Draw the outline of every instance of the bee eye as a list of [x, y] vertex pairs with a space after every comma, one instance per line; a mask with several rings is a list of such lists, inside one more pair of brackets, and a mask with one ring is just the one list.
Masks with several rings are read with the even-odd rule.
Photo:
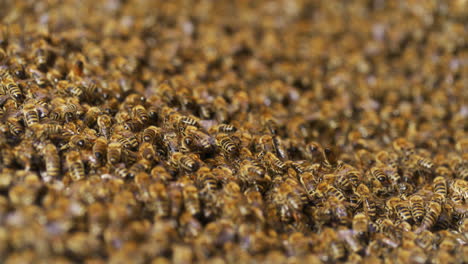
[[378, 180], [381, 182], [385, 182], [386, 180], [386, 178], [382, 176], [377, 178], [379, 179]]
[[191, 145], [193, 141], [191, 138], [187, 137], [184, 139], [184, 143], [188, 145]]
[[83, 147], [85, 143], [84, 140], [79, 140], [77, 143], [78, 146]]

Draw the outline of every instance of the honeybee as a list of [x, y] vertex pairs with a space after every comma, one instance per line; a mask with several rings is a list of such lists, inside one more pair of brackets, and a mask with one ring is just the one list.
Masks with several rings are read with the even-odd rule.
[[122, 157], [122, 147], [121, 143], [117, 142], [111, 142], [108, 146], [107, 155], [107, 159], [110, 164], [114, 164], [119, 163]]
[[442, 211], [442, 209], [441, 205], [437, 202], [430, 201], [427, 206], [427, 209], [425, 214], [421, 222], [421, 225], [416, 232], [419, 233], [434, 226], [438, 219]]
[[271, 152], [267, 152], [262, 158], [266, 168], [267, 168], [272, 172], [276, 174], [281, 174], [285, 172], [287, 168], [286, 164], [283, 162], [272, 153]]
[[22, 125], [21, 124], [19, 119], [15, 117], [9, 117], [6, 122], [10, 133], [15, 136], [20, 136], [24, 131], [24, 129]]
[[199, 166], [199, 162], [190, 155], [185, 155], [179, 152], [175, 152], [174, 154], [173, 152], [170, 158], [170, 164], [175, 168], [180, 168], [188, 172], [194, 172], [198, 170]]
[[337, 200], [342, 202], [346, 200], [346, 199], [345, 195], [341, 191], [334, 187], [330, 185], [329, 184], [327, 191], [327, 195], [330, 197], [335, 197]]
[[366, 214], [370, 219], [374, 219], [377, 215], [377, 207], [376, 203], [372, 199], [370, 191], [366, 185], [362, 184], [360, 184], [356, 189], [356, 193], [359, 197], [362, 203], [364, 210]]
[[174, 182], [169, 185], [168, 190], [168, 196], [171, 203], [170, 208], [170, 213], [171, 217], [178, 217], [180, 214], [182, 210], [184, 203], [184, 197], [181, 188], [182, 187]]
[[387, 207], [396, 212], [399, 218], [403, 221], [412, 222], [412, 217], [411, 212], [409, 208], [406, 203], [399, 198], [397, 197], [391, 197], [387, 202]]
[[350, 182], [352, 183], [353, 187], [357, 187], [360, 183], [362, 178], [362, 174], [357, 170], [351, 170], [347, 172], [346, 177], [348, 177]]
[[433, 179], [433, 187], [434, 193], [438, 194], [445, 198], [447, 195], [447, 183], [444, 177], [439, 176]]
[[33, 126], [38, 124], [40, 120], [39, 119], [39, 112], [36, 105], [31, 104], [33, 103], [28, 103], [23, 105], [23, 114], [25, 122], [28, 127], [33, 127]]
[[423, 220], [425, 213], [425, 209], [424, 202], [423, 198], [419, 195], [415, 195], [411, 196], [409, 201], [411, 206], [411, 212], [414, 220], [418, 223], [419, 223]]
[[265, 176], [265, 172], [263, 168], [259, 166], [257, 166], [253, 164], [248, 160], [244, 160], [241, 165], [240, 172], [240, 176], [243, 181], [248, 182], [255, 182], [256, 180], [260, 180]]
[[335, 240], [331, 242], [328, 248], [328, 254], [331, 260], [337, 262], [335, 261], [340, 261], [345, 259], [347, 252], [346, 253], [346, 248], [343, 242]]
[[89, 108], [88, 108], [84, 116], [83, 120], [85, 124], [89, 127], [93, 127], [97, 122], [98, 118], [102, 115], [102, 112], [100, 108], [98, 107], [91, 107]]
[[38, 137], [42, 137], [44, 136], [48, 137], [54, 135], [59, 135], [61, 134], [63, 129], [62, 125], [50, 123], [46, 123], [48, 124], [40, 124], [40, 125], [37, 130]]
[[99, 115], [97, 119], [97, 126], [98, 124], [100, 134], [109, 139], [111, 131], [112, 121], [111, 117], [107, 115]]
[[410, 142], [403, 138], [399, 138], [395, 140], [394, 140], [392, 144], [393, 147], [395, 151], [401, 155], [403, 155], [403, 158], [407, 159], [414, 154], [414, 148], [415, 148], [414, 144]]
[[376, 167], [372, 167], [370, 170], [370, 173], [372, 176], [373, 177], [383, 184], [389, 184], [387, 176], [380, 168]]
[[434, 165], [432, 161], [432, 160], [423, 157], [419, 155], [413, 155], [411, 158], [412, 160], [418, 168], [424, 171], [432, 172]]
[[83, 135], [79, 134], [77, 135], [75, 135], [71, 136], [69, 142], [61, 147], [61, 150], [69, 149], [69, 148], [73, 149], [77, 149], [82, 148], [80, 149], [86, 148], [86, 147], [88, 144], [88, 140]]
[[136, 162], [130, 167], [129, 172], [129, 176], [131, 177], [135, 177], [138, 173], [143, 172], [149, 172], [149, 171], [151, 168], [152, 162], [145, 159], [142, 159], [137, 162]]
[[48, 143], [44, 148], [43, 153], [44, 151], [44, 158], [46, 167], [46, 171], [47, 175], [48, 176], [52, 178], [57, 178], [59, 175], [61, 166], [60, 157], [57, 149], [56, 146], [51, 143]]
[[185, 184], [182, 186], [182, 190], [184, 201], [184, 206], [186, 210], [186, 212], [190, 213], [191, 215], [195, 215], [199, 214], [200, 210], [200, 203], [198, 195], [198, 191], [196, 187], [192, 184]]
[[168, 182], [172, 179], [172, 175], [162, 166], [157, 166], [153, 167], [150, 173], [152, 179], [158, 180], [156, 181]]
[[455, 171], [457, 178], [467, 181], [468, 181], [468, 166], [463, 164], [464, 163], [459, 163], [459, 164], [455, 166]]
[[214, 127], [209, 131], [212, 133], [224, 133], [228, 134], [229, 133], [233, 133], [237, 131], [237, 128], [233, 125], [224, 124], [220, 124]]
[[173, 121], [176, 126], [175, 128], [179, 131], [184, 131], [187, 126], [193, 126], [199, 128], [201, 127], [196, 118], [195, 117], [180, 115], [176, 115], [175, 118], [175, 120]]
[[139, 150], [139, 154], [145, 159], [149, 161], [151, 161], [155, 159], [156, 157], [156, 153], [152, 144], [147, 142], [145, 142], [141, 144]]
[[149, 119], [149, 116], [147, 111], [145, 107], [141, 105], [137, 105], [132, 108], [132, 116], [137, 120], [142, 123], [146, 123]]
[[366, 169], [372, 167], [376, 162], [373, 155], [367, 150], [365, 149], [361, 149], [355, 152], [356, 159], [360, 162], [360, 163], [362, 167]]
[[196, 176], [197, 174], [196, 180], [198, 187], [199, 185], [202, 190], [208, 191], [212, 191], [217, 189], [218, 184], [218, 180], [208, 167], [201, 167], [197, 172]]
[[81, 160], [80, 152], [76, 151], [71, 151], [66, 154], [66, 163], [71, 176], [72, 180], [76, 181], [84, 178], [85, 176], [85, 171], [83, 163]]
[[[342, 174], [335, 178], [335, 185], [342, 190], [347, 191], [351, 190], [353, 186], [353, 183], [348, 175], [344, 174]], [[355, 180], [354, 178], [353, 180]]]
[[124, 179], [127, 178], [131, 177], [129, 170], [127, 169], [123, 163], [119, 163], [114, 165], [114, 174], [120, 178]]
[[367, 234], [368, 233], [369, 219], [366, 215], [362, 213], [357, 213], [359, 214], [355, 214], [352, 221], [352, 227], [353, 231], [357, 236], [358, 237], [365, 237]]
[[102, 137], [98, 137], [95, 141], [92, 148], [93, 153], [95, 157], [98, 161], [102, 161], [106, 159], [108, 143], [106, 138]]
[[222, 151], [225, 155], [230, 156], [234, 156], [239, 151], [238, 147], [234, 142], [229, 135], [225, 134], [218, 134], [216, 137], [216, 141], [217, 145]]
[[144, 142], [155, 143], [156, 141], [160, 141], [160, 140], [162, 137], [162, 132], [163, 132], [161, 128], [154, 126], [149, 126], [143, 130], [143, 133], [142, 138]]
[[154, 202], [153, 203], [155, 212], [155, 216], [158, 218], [165, 217], [169, 216], [170, 212], [170, 206], [168, 197], [166, 187], [163, 183], [157, 182], [152, 184], [148, 187], [148, 191], [150, 196]]
[[129, 149], [134, 150], [139, 146], [139, 142], [136, 136], [131, 132], [125, 131], [121, 135], [115, 136], [118, 138], [118, 142], [126, 149]]
[[16, 101], [20, 101], [24, 98], [23, 93], [18, 84], [11, 79], [8, 79], [6, 83], [4, 85], [6, 92], [12, 99]]

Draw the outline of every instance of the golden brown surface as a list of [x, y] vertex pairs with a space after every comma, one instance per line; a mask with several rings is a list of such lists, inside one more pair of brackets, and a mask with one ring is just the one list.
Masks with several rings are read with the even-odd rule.
[[467, 263], [468, 129], [468, 4], [467, 0], [439, 1], [207, 1], [117, 1], [18, 1], [6, 0], [0, 9], [0, 263], [323, 263]]

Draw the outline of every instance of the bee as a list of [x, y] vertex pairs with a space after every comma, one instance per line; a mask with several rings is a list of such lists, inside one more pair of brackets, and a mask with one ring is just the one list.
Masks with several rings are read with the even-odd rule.
[[355, 210], [361, 206], [362, 202], [362, 201], [359, 195], [355, 194], [350, 194], [348, 200], [349, 198], [349, 205], [351, 209]]
[[392, 197], [394, 198], [390, 198], [387, 202], [387, 207], [388, 207], [396, 212], [399, 218], [403, 221], [410, 222], [411, 224], [412, 220], [412, 215], [410, 210], [406, 203], [399, 198], [397, 197]]
[[218, 134], [216, 137], [216, 142], [218, 146], [222, 151], [222, 152], [228, 156], [235, 156], [238, 152], [239, 151], [238, 147], [230, 137], [226, 134]]
[[85, 84], [80, 86], [80, 90], [82, 91], [82, 94], [84, 94], [88, 100], [95, 98], [96, 94], [99, 90], [97, 85], [95, 81], [87, 81]]
[[61, 134], [63, 130], [63, 126], [58, 124], [48, 123], [46, 124], [40, 124], [38, 131], [38, 135], [39, 137], [55, 135], [59, 135]]
[[336, 177], [335, 181], [335, 185], [342, 190], [347, 191], [351, 190], [353, 186], [353, 183], [350, 179], [346, 174], [342, 174], [337, 177]]
[[96, 139], [93, 145], [92, 150], [94, 155], [97, 160], [102, 161], [106, 159], [108, 143], [106, 138], [102, 137], [100, 137]]
[[158, 181], [161, 181], [166, 183], [172, 180], [172, 175], [162, 166], [156, 166], [154, 167], [153, 167], [150, 173], [150, 174], [153, 180], [154, 179]]
[[431, 247], [433, 247], [433, 243], [435, 238], [433, 233], [427, 230], [425, 230], [421, 232], [415, 240], [415, 243], [423, 249], [426, 250], [431, 250]]
[[12, 135], [17, 136], [21, 135], [24, 131], [24, 129], [20, 122], [20, 120], [14, 117], [9, 117], [7, 120], [7, 124], [9, 131]]
[[135, 177], [138, 173], [143, 172], [147, 172], [150, 170], [151, 166], [151, 162], [147, 160], [143, 159], [140, 160], [132, 165], [129, 170], [129, 176], [131, 177]]
[[61, 150], [67, 149], [70, 148], [84, 148], [88, 145], [88, 141], [87, 140], [83, 135], [79, 134], [80, 135], [75, 135], [71, 136], [69, 142], [62, 147]]
[[69, 122], [72, 121], [79, 115], [80, 111], [79, 109], [80, 107], [73, 103], [66, 103], [60, 105], [54, 109], [51, 113], [50, 117], [52, 120], [56, 120]]
[[49, 177], [54, 178], [58, 178], [58, 177], [60, 173], [61, 163], [59, 154], [57, 148], [52, 143], [48, 143], [44, 148], [44, 157], [46, 168], [46, 172]]
[[119, 164], [116, 164], [114, 168], [114, 174], [120, 178], [124, 179], [127, 178], [131, 177], [129, 170], [127, 169], [123, 163]]
[[201, 127], [197, 120], [194, 118], [189, 116], [179, 115], [176, 117], [175, 123], [179, 131], [183, 131], [188, 126], [193, 126], [198, 128]]
[[399, 138], [395, 140], [394, 140], [392, 144], [393, 147], [396, 152], [403, 156], [404, 159], [408, 159], [410, 156], [414, 155], [414, 144], [410, 142], [403, 138]]
[[218, 180], [208, 167], [202, 167], [197, 171], [197, 175], [196, 180], [197, 184], [202, 190], [211, 191], [216, 190], [218, 186]]
[[17, 101], [21, 101], [24, 97], [22, 92], [20, 88], [17, 84], [17, 83], [12, 80], [8, 80], [4, 85], [7, 93], [13, 100]]
[[192, 184], [185, 184], [182, 187], [183, 198], [184, 202], [184, 206], [186, 210], [186, 212], [190, 213], [191, 215], [195, 215], [199, 214], [200, 210], [200, 202], [199, 200], [197, 188]]
[[352, 221], [352, 228], [354, 233], [359, 237], [365, 237], [368, 233], [368, 228], [370, 220], [369, 219], [366, 215], [362, 213], [357, 213], [359, 214], [355, 214]]
[[163, 218], [169, 216], [170, 212], [170, 201], [168, 196], [166, 187], [163, 183], [158, 182], [151, 184], [148, 188], [148, 190], [151, 198], [154, 202], [153, 201], [155, 212], [155, 216], [158, 218]]
[[459, 164], [455, 166], [455, 171], [457, 178], [467, 181], [468, 181], [468, 166], [464, 165], [463, 163], [459, 163]]
[[384, 184], [388, 184], [388, 178], [387, 176], [380, 168], [376, 167], [372, 167], [370, 170], [370, 174], [381, 183]]
[[273, 136], [272, 138], [273, 146], [277, 156], [281, 159], [286, 160], [284, 159], [288, 159], [288, 153], [286, 149], [282, 140], [277, 136]]
[[439, 176], [435, 178], [434, 177], [433, 184], [434, 193], [438, 194], [445, 198], [447, 195], [447, 183], [444, 177]]
[[333, 262], [336, 262], [344, 260], [347, 254], [345, 244], [341, 241], [336, 240], [331, 242], [327, 250], [328, 250], [328, 254]]
[[108, 146], [107, 155], [107, 159], [110, 164], [115, 164], [120, 162], [122, 157], [122, 147], [121, 143], [117, 142], [111, 142]]
[[184, 197], [182, 191], [182, 187], [174, 182], [168, 186], [168, 195], [170, 203], [171, 203], [170, 208], [170, 216], [173, 217], [177, 218], [180, 214], [184, 205]]
[[411, 212], [414, 220], [418, 223], [419, 223], [423, 220], [425, 213], [424, 201], [422, 197], [419, 195], [414, 195], [412, 196], [411, 196], [409, 201], [411, 206]]
[[427, 209], [425, 214], [421, 222], [421, 226], [419, 228], [416, 232], [419, 233], [434, 226], [438, 219], [442, 211], [442, 209], [441, 205], [437, 202], [430, 201], [427, 206]]
[[335, 152], [329, 148], [324, 148], [323, 150], [323, 154], [324, 156], [322, 160], [322, 166], [327, 169], [330, 170], [336, 167], [337, 165], [337, 161]]
[[141, 105], [137, 105], [132, 108], [132, 114], [135, 119], [142, 123], [146, 123], [149, 119], [149, 116], [147, 111], [145, 107]]
[[143, 130], [142, 138], [144, 142], [155, 143], [156, 141], [160, 141], [161, 137], [162, 139], [162, 134], [163, 132], [161, 128], [154, 126], [149, 126]]
[[213, 128], [214, 129], [210, 132], [223, 133], [227, 133], [225, 134], [233, 133], [237, 131], [237, 128], [233, 125], [224, 124], [220, 124]]
[[72, 180], [76, 181], [84, 178], [85, 176], [85, 169], [79, 152], [77, 151], [71, 151], [66, 154], [66, 163], [71, 176]]
[[123, 134], [118, 136], [119, 137], [118, 141], [125, 149], [129, 149], [134, 150], [139, 146], [139, 142], [137, 138], [133, 133], [129, 132], [124, 132]]
[[284, 173], [287, 169], [287, 167], [285, 163], [283, 162], [272, 153], [271, 152], [267, 152], [263, 157], [263, 161], [265, 165], [265, 167], [272, 171], [273, 173], [280, 174]]
[[34, 61], [38, 68], [44, 71], [47, 69], [48, 60], [49, 56], [49, 52], [46, 49], [42, 48], [37, 48], [34, 53], [35, 53]]
[[366, 214], [370, 219], [374, 219], [377, 215], [377, 207], [376, 203], [372, 200], [370, 191], [366, 185], [362, 184], [361, 184], [356, 188], [356, 192], [360, 199], [362, 203], [364, 210]]
[[174, 168], [180, 168], [188, 172], [194, 172], [198, 170], [199, 166], [200, 166], [198, 161], [191, 156], [189, 155], [185, 155], [179, 152], [176, 152], [171, 155], [170, 162]]
[[241, 165], [240, 172], [241, 179], [246, 182], [254, 182], [255, 180], [263, 178], [265, 175], [265, 171], [262, 167], [254, 165], [253, 163], [248, 160], [244, 160]]
[[330, 197], [335, 197], [337, 200], [342, 202], [346, 200], [346, 199], [345, 195], [341, 191], [334, 187], [330, 185], [328, 186], [327, 195]]
[[376, 162], [376, 161], [373, 155], [368, 150], [364, 149], [360, 149], [355, 152], [355, 156], [357, 161], [359, 161], [359, 162], [363, 168], [367, 169], [373, 166]]
[[90, 107], [86, 112], [83, 119], [84, 123], [89, 127], [92, 127], [97, 123], [98, 117], [102, 115], [102, 112], [100, 108], [98, 107]]
[[97, 119], [97, 126], [98, 124], [100, 134], [105, 137], [108, 138], [110, 137], [112, 122], [112, 118], [107, 115], [99, 115]]
[[149, 161], [151, 161], [155, 159], [156, 157], [156, 153], [154, 148], [152, 144], [147, 142], [145, 142], [141, 144], [139, 150], [139, 154], [145, 159]]
[[38, 124], [39, 122], [39, 113], [37, 109], [37, 106], [28, 103], [23, 106], [23, 114], [25, 122], [28, 127], [33, 127], [33, 126]]
[[351, 183], [353, 187], [357, 187], [360, 184], [362, 177], [361, 173], [357, 170], [349, 170], [346, 175]]
[[67, 81], [61, 81], [57, 86], [63, 85], [64, 86], [62, 89], [69, 93], [72, 96], [78, 98], [82, 98], [83, 92], [81, 86], [76, 85]]
[[419, 155], [414, 155], [411, 157], [415, 160], [414, 161], [418, 168], [422, 169], [421, 170], [430, 172], [433, 170], [434, 166], [432, 160], [423, 157]]

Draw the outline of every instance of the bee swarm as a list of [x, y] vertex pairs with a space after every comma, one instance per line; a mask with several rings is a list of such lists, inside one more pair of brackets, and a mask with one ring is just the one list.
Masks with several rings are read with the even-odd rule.
[[7, 263], [391, 263], [468, 263], [468, 103], [468, 1], [383, 1], [375, 0], [335, 1], [291, 0], [267, 1], [156, 1], [145, 0], [71, 1], [5, 1], [0, 11], [0, 263]]

